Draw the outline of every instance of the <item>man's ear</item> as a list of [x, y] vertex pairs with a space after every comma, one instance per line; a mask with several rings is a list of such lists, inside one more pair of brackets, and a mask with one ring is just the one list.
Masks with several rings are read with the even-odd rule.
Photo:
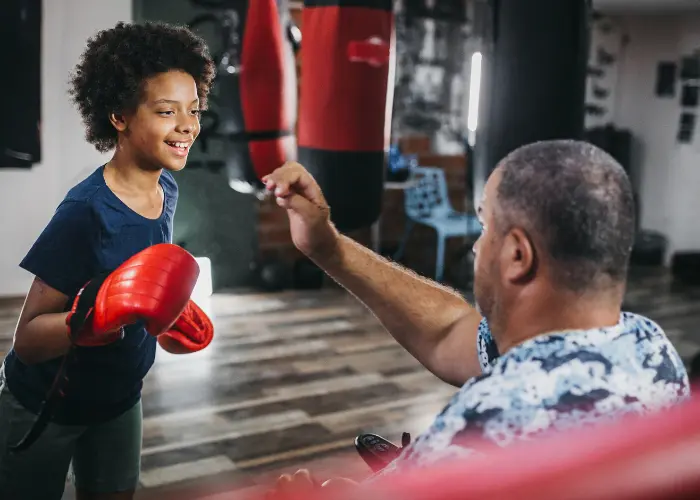
[[502, 256], [502, 267], [505, 278], [512, 282], [522, 282], [532, 278], [534, 275], [537, 264], [536, 250], [532, 240], [526, 232], [519, 228], [513, 228], [505, 235]]
[[126, 119], [124, 115], [120, 113], [110, 113], [109, 118], [111, 123], [118, 132], [124, 132], [127, 128], [127, 124]]

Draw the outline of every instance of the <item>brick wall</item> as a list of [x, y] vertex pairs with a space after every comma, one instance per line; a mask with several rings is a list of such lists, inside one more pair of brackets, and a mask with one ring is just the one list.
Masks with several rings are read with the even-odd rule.
[[[466, 180], [466, 160], [463, 155], [449, 156], [432, 154], [430, 140], [425, 137], [407, 137], [400, 140], [400, 145], [403, 152], [409, 154], [417, 154], [420, 166], [430, 166], [439, 167], [445, 170], [450, 200], [456, 210], [467, 210], [467, 197], [472, 198], [465, 192]], [[285, 213], [276, 206], [273, 198], [260, 202], [258, 208], [258, 238], [261, 257], [277, 257], [287, 261], [292, 261], [301, 255], [294, 247], [290, 237], [288, 221]], [[404, 230], [406, 221], [404, 213], [404, 196], [402, 191], [387, 190], [384, 194], [380, 228], [383, 251], [393, 252], [398, 245]], [[413, 231], [409, 241], [403, 263], [421, 273], [429, 276], [433, 276], [436, 253], [436, 239], [433, 229], [417, 226]], [[448, 244], [446, 260], [448, 278], [450, 261], [457, 258], [464, 242], [455, 239]], [[368, 246], [371, 244], [370, 227], [348, 235]], [[292, 15], [297, 24], [301, 29], [301, 11], [293, 10]], [[301, 75], [301, 50], [297, 60], [297, 72]]]

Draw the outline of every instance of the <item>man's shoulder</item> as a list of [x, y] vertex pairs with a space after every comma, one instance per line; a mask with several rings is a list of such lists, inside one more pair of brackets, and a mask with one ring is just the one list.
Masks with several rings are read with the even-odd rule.
[[688, 383], [687, 374], [681, 358], [659, 325], [644, 316], [631, 313], [623, 313], [620, 323], [615, 327], [549, 335], [534, 339], [513, 349], [495, 361], [487, 373], [465, 385], [465, 401], [490, 399], [509, 405], [503, 401], [515, 401], [521, 408], [523, 395], [536, 406], [555, 411], [564, 407], [584, 412], [594, 408], [601, 401], [637, 401], [641, 407], [654, 406], [650, 396], [660, 401], [672, 402], [687, 392]]
[[[474, 380], [472, 390], [481, 394], [502, 388], [510, 390], [517, 396], [518, 386], [538, 379], [547, 381], [545, 385], [562, 389], [569, 386], [571, 380], [578, 380], [577, 384], [589, 386], [592, 390], [604, 384], [610, 392], [624, 391], [633, 386], [643, 392], [644, 388], [640, 380], [648, 380], [650, 384], [667, 384], [684, 387], [687, 380], [687, 374], [681, 358], [661, 327], [651, 319], [635, 313], [623, 312], [620, 321], [616, 326], [587, 330], [555, 333], [534, 338], [512, 349], [503, 356], [495, 356], [487, 350], [495, 348], [486, 323], [480, 326], [479, 348], [483, 364], [488, 358], [488, 369], [485, 376]], [[648, 374], [653, 371], [657, 374], [648, 378]]]

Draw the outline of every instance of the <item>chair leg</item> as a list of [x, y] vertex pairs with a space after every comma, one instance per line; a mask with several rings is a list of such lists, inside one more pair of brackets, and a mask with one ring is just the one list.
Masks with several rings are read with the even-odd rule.
[[437, 235], [437, 246], [436, 269], [436, 275], [435, 279], [437, 282], [441, 282], [443, 278], [444, 274], [444, 270], [445, 250], [446, 237], [442, 233], [438, 232]]
[[399, 247], [393, 257], [394, 261], [399, 261], [403, 257], [407, 243], [415, 223], [410, 219], [406, 221], [404, 232], [402, 238], [400, 242]]

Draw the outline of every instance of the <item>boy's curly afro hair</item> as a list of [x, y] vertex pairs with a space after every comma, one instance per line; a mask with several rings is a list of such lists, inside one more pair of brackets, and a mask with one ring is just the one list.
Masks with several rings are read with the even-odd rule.
[[191, 75], [196, 82], [201, 109], [206, 109], [207, 97], [215, 75], [215, 66], [204, 40], [185, 27], [152, 22], [140, 24], [131, 24], [120, 22], [114, 28], [98, 32], [94, 37], [90, 38], [72, 77], [70, 93], [80, 112], [86, 127], [86, 139], [101, 152], [107, 152], [117, 145], [117, 132], [109, 121], [109, 114], [134, 110], [138, 104], [145, 80], [157, 74], [173, 70], [181, 70]]

